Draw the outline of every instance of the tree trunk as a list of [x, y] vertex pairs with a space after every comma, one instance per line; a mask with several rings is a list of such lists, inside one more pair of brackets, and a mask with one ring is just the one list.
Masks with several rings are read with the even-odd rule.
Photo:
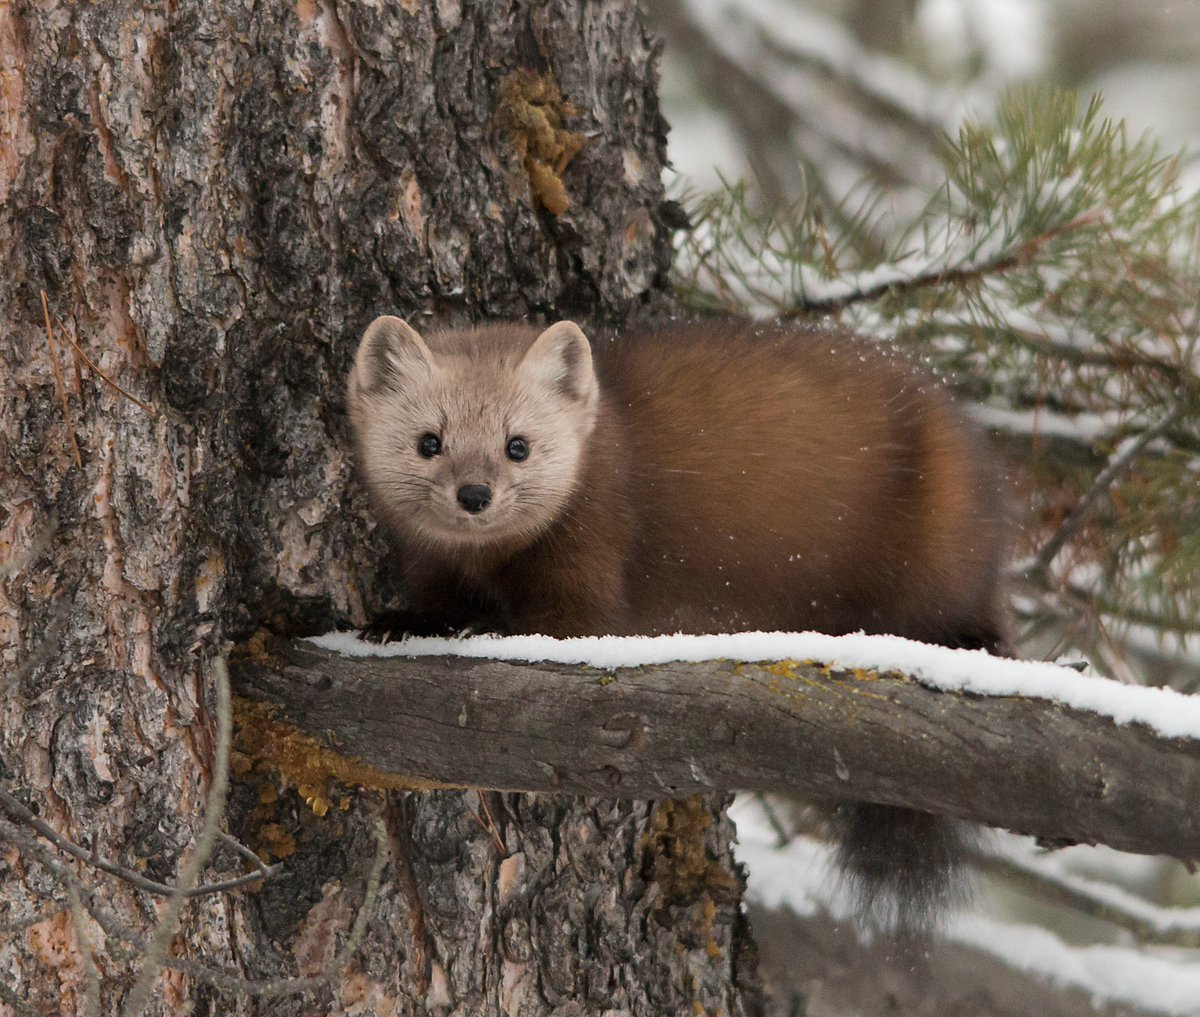
[[[661, 215], [664, 130], [655, 99], [656, 50], [634, 5], [556, 0], [502, 4], [385, 0], [374, 4], [206, 2], [72, 4], [0, 4], [0, 545], [9, 561], [0, 571], [0, 780], [58, 833], [149, 878], [172, 883], [202, 826], [215, 765], [213, 657], [262, 628], [293, 636], [367, 618], [393, 594], [393, 570], [350, 474], [342, 382], [361, 328], [382, 311], [442, 321], [530, 315], [617, 320], [660, 301], [670, 247]], [[227, 829], [280, 862], [283, 872], [258, 889], [199, 895], [188, 902], [145, 1013], [601, 1014], [745, 1013], [754, 1009], [729, 824], [718, 802], [673, 805], [442, 792], [387, 801], [365, 792], [315, 810], [237, 752]], [[65, 1013], [137, 1010], [135, 979], [158, 964], [140, 942], [122, 948], [113, 921], [146, 940], [169, 905], [38, 842], [10, 809], [0, 834], [0, 1006]], [[256, 999], [232, 980], [316, 974], [345, 945], [365, 894], [365, 946], [326, 983]], [[388, 858], [378, 893], [369, 893], [375, 819], [385, 824]], [[72, 869], [97, 895], [81, 895], [92, 916], [63, 908]], [[218, 846], [204, 881], [239, 871], [237, 855]]]

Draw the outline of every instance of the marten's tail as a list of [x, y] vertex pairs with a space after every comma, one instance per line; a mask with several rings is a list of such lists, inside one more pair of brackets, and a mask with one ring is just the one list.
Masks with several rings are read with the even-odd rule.
[[[904, 938], [919, 937], [933, 929], [939, 916], [951, 905], [962, 904], [969, 898], [968, 857], [984, 836], [979, 826], [912, 809], [866, 802], [841, 802], [832, 811], [837, 861], [854, 899], [857, 916], [869, 924], [895, 930]], [[1010, 625], [1007, 613], [997, 593], [997, 608], [972, 625], [960, 627], [952, 637], [931, 640], [946, 646], [985, 650], [994, 656], [1013, 657]]]
[[976, 828], [950, 819], [902, 807], [847, 801], [837, 806], [833, 817], [838, 864], [854, 897], [857, 914], [869, 924], [916, 936], [930, 930], [946, 907], [966, 900], [968, 894], [965, 859], [979, 833]]
[[[853, 897], [858, 916], [867, 923], [918, 937], [932, 929], [940, 915], [950, 906], [965, 903], [970, 894], [966, 860], [983, 836], [981, 827], [928, 813], [902, 807], [860, 802], [839, 802], [833, 813], [837, 861]], [[945, 646], [984, 650], [996, 656], [1012, 657], [1010, 626], [1005, 609], [1001, 605], [973, 625], [960, 627], [951, 638], [934, 639]]]

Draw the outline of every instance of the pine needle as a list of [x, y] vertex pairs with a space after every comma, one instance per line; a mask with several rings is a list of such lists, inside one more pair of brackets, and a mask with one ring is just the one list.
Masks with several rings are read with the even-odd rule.
[[73, 418], [71, 414], [54, 339], [46, 293], [44, 288], [41, 292], [41, 300], [44, 312], [47, 341], [50, 351], [53, 371], [55, 382], [77, 466], [82, 468], [82, 460], [75, 433]]

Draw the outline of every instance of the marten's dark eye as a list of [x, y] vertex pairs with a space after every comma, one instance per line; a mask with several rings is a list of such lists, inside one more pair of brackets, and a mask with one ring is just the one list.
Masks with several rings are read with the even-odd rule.
[[423, 458], [430, 459], [441, 453], [442, 449], [440, 438], [436, 435], [432, 433], [426, 433], [420, 437], [417, 444], [417, 448], [419, 453]]
[[524, 461], [529, 456], [529, 446], [527, 441], [522, 437], [513, 437], [508, 443], [506, 449], [506, 453], [509, 459], [516, 462]]

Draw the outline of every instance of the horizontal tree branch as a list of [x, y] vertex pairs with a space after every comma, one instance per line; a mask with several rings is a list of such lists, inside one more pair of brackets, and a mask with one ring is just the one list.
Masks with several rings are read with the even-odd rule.
[[936, 691], [895, 673], [829, 671], [813, 664], [750, 665], [719, 661], [612, 670], [446, 657], [346, 657], [303, 643], [289, 643], [237, 663], [234, 690], [247, 699], [274, 704], [277, 718], [381, 772], [449, 785], [636, 798], [680, 797], [698, 792], [733, 790], [779, 791], [835, 800], [864, 800], [916, 808], [1031, 834], [1051, 844], [1100, 842], [1127, 852], [1168, 854], [1189, 861], [1200, 856], [1200, 741], [1168, 739], [1140, 725], [1117, 725], [1106, 717], [1043, 700]]

